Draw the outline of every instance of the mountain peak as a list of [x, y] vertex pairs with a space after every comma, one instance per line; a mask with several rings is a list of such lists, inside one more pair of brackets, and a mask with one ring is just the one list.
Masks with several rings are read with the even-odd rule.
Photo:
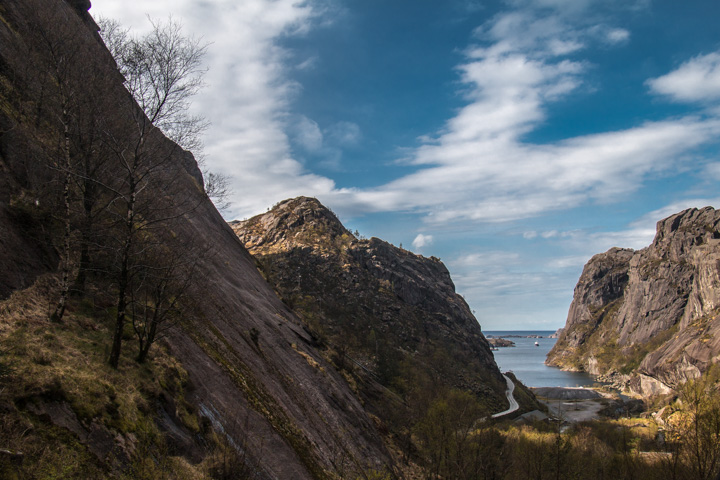
[[266, 253], [294, 248], [337, 249], [355, 242], [356, 238], [345, 228], [334, 213], [315, 198], [301, 196], [295, 198], [282, 201], [273, 206], [268, 212], [258, 215], [247, 220], [231, 222], [231, 226], [235, 232], [248, 249], [259, 249]]

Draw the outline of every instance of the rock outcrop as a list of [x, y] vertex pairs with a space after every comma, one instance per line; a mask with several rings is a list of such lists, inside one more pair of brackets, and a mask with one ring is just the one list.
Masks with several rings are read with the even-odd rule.
[[629, 389], [642, 394], [666, 393], [687, 379], [696, 377], [720, 358], [720, 319], [717, 314], [720, 300], [720, 211], [707, 207], [702, 209], [689, 209], [658, 222], [655, 239], [649, 247], [638, 251], [615, 248], [592, 258], [585, 267], [575, 290], [566, 325], [556, 345], [548, 356], [547, 363], [567, 369], [583, 370], [619, 381]]
[[438, 258], [425, 258], [376, 238], [358, 239], [341, 224], [334, 214], [313, 198], [302, 197], [280, 202], [269, 212], [241, 222], [232, 222], [232, 228], [260, 265], [261, 269], [283, 300], [303, 318], [313, 332], [338, 351], [360, 364], [385, 386], [399, 382], [398, 376], [422, 372], [439, 385], [472, 391], [489, 406], [503, 407], [504, 382], [495, 363], [489, 346], [467, 304], [456, 292], [448, 270]]

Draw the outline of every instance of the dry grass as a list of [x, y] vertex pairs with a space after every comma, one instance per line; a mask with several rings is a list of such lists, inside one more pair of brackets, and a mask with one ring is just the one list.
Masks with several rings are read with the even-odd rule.
[[[128, 341], [117, 371], [107, 365], [112, 308], [96, 306], [111, 304], [98, 297], [95, 302], [82, 301], [71, 304], [62, 324], [48, 322], [49, 306], [58, 282], [53, 275], [45, 275], [25, 291], [17, 291], [0, 303], [0, 348], [4, 353], [0, 362], [12, 366], [12, 373], [0, 381], [0, 449], [23, 453], [21, 465], [0, 456], [0, 478], [119, 478], [120, 472], [132, 472], [129, 478], [205, 478], [201, 472], [180, 458], [162, 456], [163, 438], [154, 422], [158, 399], [163, 394], [171, 396], [177, 406], [178, 416], [186, 422], [191, 430], [198, 430], [198, 419], [183, 397], [188, 373], [162, 348], [156, 348], [147, 364], [137, 364], [134, 360], [136, 346]], [[68, 406], [80, 430], [93, 424], [100, 425], [110, 439], [110, 458], [101, 458], [91, 452], [81, 435], [56, 425], [57, 420], [41, 412], [46, 404]], [[141, 448], [152, 450], [150, 463], [136, 459]]]

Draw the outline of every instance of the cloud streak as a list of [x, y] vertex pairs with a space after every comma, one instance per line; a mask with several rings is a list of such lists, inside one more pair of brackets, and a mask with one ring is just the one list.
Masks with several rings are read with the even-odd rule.
[[697, 102], [701, 103], [716, 102], [720, 99], [720, 52], [714, 52], [709, 54], [695, 57], [684, 63], [677, 69], [663, 76], [648, 80], [647, 84], [654, 93], [667, 96], [678, 102]]
[[[404, 163], [417, 169], [412, 173], [374, 189], [340, 191], [335, 197], [341, 209], [380, 211], [404, 211], [422, 213], [427, 223], [513, 221], [595, 203], [611, 203], [623, 200], [640, 188], [646, 180], [679, 168], [690, 158], [685, 154], [714, 141], [720, 133], [720, 117], [689, 116], [646, 122], [632, 128], [571, 138], [549, 144], [537, 144], [525, 141], [524, 137], [545, 122], [547, 105], [582, 89], [589, 66], [575, 55], [593, 41], [609, 44], [629, 42], [630, 33], [624, 29], [598, 24], [578, 27], [570, 22], [583, 12], [579, 5], [574, 6], [576, 17], [528, 8], [499, 15], [476, 30], [476, 34], [486, 45], [468, 48], [465, 63], [458, 66], [465, 104], [437, 135], [424, 137], [424, 142]], [[673, 72], [650, 83], [655, 91], [679, 98], [697, 98], [701, 95], [720, 95], [720, 55], [713, 54], [695, 59]], [[566, 2], [547, 1], [542, 5], [545, 9], [566, 6]]]
[[[206, 139], [209, 168], [232, 176], [235, 193], [230, 217], [242, 217], [257, 213], [279, 200], [298, 195], [315, 195], [343, 214], [404, 211], [421, 215], [427, 223], [513, 221], [596, 202], [612, 203], [637, 190], [647, 178], [677, 167], [684, 154], [716, 138], [720, 130], [718, 118], [687, 117], [645, 123], [630, 129], [572, 138], [550, 144], [533, 144], [523, 139], [545, 122], [547, 106], [585, 88], [583, 83], [591, 66], [577, 57], [592, 42], [614, 45], [630, 41], [628, 30], [589, 20], [580, 21], [592, 2], [551, 0], [510, 2], [518, 8], [497, 15], [474, 31], [477, 43], [466, 49], [464, 62], [456, 67], [465, 104], [441, 131], [427, 137], [404, 161], [411, 173], [373, 188], [338, 188], [331, 178], [312, 172], [314, 165], [337, 170], [344, 149], [356, 145], [363, 137], [358, 125], [349, 121], [321, 127], [315, 120], [293, 112], [293, 99], [303, 87], [291, 79], [295, 70], [317, 64], [317, 57], [297, 58], [280, 44], [283, 39], [305, 34], [329, 19], [318, 3], [289, 0], [264, 0], [201, 2], [182, 0], [175, 2], [154, 2], [145, 6], [151, 16], [160, 17], [172, 9], [192, 32], [203, 32], [211, 45], [208, 61], [208, 90], [199, 96], [193, 110], [207, 116], [212, 123]], [[678, 100], [698, 101], [701, 94], [720, 97], [719, 53], [694, 58], [676, 71], [647, 82], [653, 92]], [[103, 13], [131, 25], [147, 25], [147, 21], [118, 2], [103, 3]], [[306, 165], [303, 156], [313, 154], [319, 163]]]

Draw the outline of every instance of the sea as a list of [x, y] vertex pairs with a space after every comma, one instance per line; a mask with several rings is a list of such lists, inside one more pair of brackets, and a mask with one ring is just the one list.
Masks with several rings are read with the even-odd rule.
[[[591, 386], [597, 382], [593, 375], [577, 372], [569, 372], [545, 365], [546, 356], [558, 339], [548, 338], [555, 331], [505, 331], [483, 331], [484, 336], [502, 337], [514, 342], [516, 347], [504, 347], [492, 352], [499, 367], [502, 372], [512, 371], [518, 379], [528, 387], [572, 387]], [[535, 336], [542, 338], [527, 338]]]

